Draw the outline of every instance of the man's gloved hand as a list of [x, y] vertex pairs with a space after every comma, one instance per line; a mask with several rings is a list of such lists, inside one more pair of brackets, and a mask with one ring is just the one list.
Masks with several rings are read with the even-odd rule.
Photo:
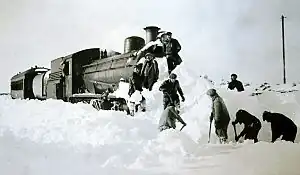
[[182, 102], [186, 101], [185, 100], [185, 97], [183, 95], [182, 97]]
[[233, 125], [237, 124], [233, 121], [232, 124]]
[[213, 119], [213, 115], [211, 113], [209, 120], [210, 118], [210, 122], [212, 122]]

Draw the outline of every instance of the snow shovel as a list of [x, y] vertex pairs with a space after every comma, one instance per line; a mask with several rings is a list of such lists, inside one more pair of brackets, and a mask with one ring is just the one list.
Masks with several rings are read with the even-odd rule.
[[186, 125], [183, 125], [180, 130], [181, 132], [182, 130]]
[[235, 124], [232, 124], [234, 129], [235, 137], [236, 139], [237, 137], [237, 136]]
[[210, 143], [211, 130], [212, 121], [210, 121], [209, 134], [208, 139], [208, 143]]

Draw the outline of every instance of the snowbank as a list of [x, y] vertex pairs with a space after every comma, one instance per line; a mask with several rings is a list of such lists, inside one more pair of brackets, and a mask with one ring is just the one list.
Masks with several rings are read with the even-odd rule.
[[[177, 130], [169, 130], [159, 133], [157, 127], [159, 118], [163, 109], [162, 100], [162, 94], [158, 89], [159, 85], [167, 78], [166, 60], [159, 58], [160, 80], [154, 86], [152, 91], [144, 90], [143, 94], [147, 100], [147, 111], [143, 113], [138, 113], [133, 117], [127, 115], [123, 112], [111, 111], [97, 111], [87, 104], [80, 103], [72, 104], [57, 100], [40, 101], [36, 100], [13, 100], [7, 96], [0, 96], [0, 156], [0, 174], [7, 174], [123, 174], [225, 174], [253, 174], [257, 175], [280, 174], [298, 174], [298, 162], [300, 158], [300, 145], [278, 141], [274, 144], [268, 143], [271, 139], [270, 126], [263, 121], [263, 127], [259, 135], [259, 140], [264, 141], [257, 144], [247, 141], [237, 144], [233, 142], [233, 128], [229, 125], [229, 138], [232, 143], [225, 145], [215, 144], [217, 140], [212, 127], [211, 144], [207, 144], [209, 124], [208, 120], [211, 110], [211, 101], [205, 94], [208, 89], [214, 87], [213, 83], [206, 78], [193, 74], [183, 63], [175, 71], [178, 75], [179, 81], [185, 94], [186, 100], [182, 105], [181, 114], [187, 125], [181, 133], [178, 129], [182, 126], [178, 123]], [[254, 88], [247, 88], [245, 92], [240, 93], [229, 91], [222, 87], [216, 87], [219, 93], [223, 97], [233, 120], [235, 116], [235, 112], [242, 107], [260, 119], [263, 111], [267, 110], [285, 113], [300, 127], [299, 91], [284, 93], [272, 91], [264, 91], [261, 95], [251, 96]], [[126, 88], [122, 88], [115, 93], [126, 98], [127, 92]], [[237, 132], [241, 131], [242, 127], [237, 127]], [[290, 87], [281, 87], [287, 91]], [[298, 90], [298, 86], [291, 87]], [[299, 134], [295, 140], [299, 141]]]

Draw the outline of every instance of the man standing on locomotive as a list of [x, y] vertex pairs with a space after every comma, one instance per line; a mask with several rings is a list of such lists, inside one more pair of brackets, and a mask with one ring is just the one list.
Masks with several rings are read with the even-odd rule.
[[167, 32], [163, 34], [162, 37], [161, 41], [162, 41], [164, 48], [164, 53], [166, 57], [168, 66], [168, 71], [170, 75], [171, 73], [177, 66], [181, 64], [182, 60], [178, 53], [181, 49], [181, 45], [179, 43], [177, 39], [172, 38], [172, 34], [171, 32]]

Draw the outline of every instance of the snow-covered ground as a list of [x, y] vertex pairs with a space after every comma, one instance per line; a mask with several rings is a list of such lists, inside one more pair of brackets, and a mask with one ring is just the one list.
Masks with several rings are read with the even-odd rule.
[[[72, 104], [50, 99], [45, 101], [31, 100], [13, 100], [8, 96], [0, 96], [0, 174], [11, 175], [57, 175], [128, 174], [148, 175], [153, 174], [184, 174], [191, 175], [207, 174], [212, 175], [217, 174], [269, 175], [280, 174], [295, 175], [300, 174], [298, 165], [300, 160], [299, 134], [296, 144], [279, 141], [274, 144], [270, 143], [271, 138], [270, 125], [262, 121], [262, 111], [267, 110], [284, 113], [300, 127], [300, 102], [299, 85], [270, 86], [271, 91], [255, 86], [247, 86], [245, 92], [239, 93], [232, 91], [227, 91], [226, 87], [216, 86], [220, 95], [223, 97], [233, 120], [238, 109], [245, 109], [256, 116], [261, 120], [263, 127], [259, 134], [259, 143], [253, 144], [250, 140], [235, 144], [232, 125], [228, 130], [230, 143], [225, 145], [217, 144], [213, 127], [212, 132], [211, 143], [207, 145], [209, 125], [208, 119], [210, 112], [211, 100], [204, 94], [208, 89], [215, 86], [205, 78], [193, 74], [183, 63], [175, 71], [185, 94], [186, 100], [182, 105], [182, 117], [188, 125], [180, 132], [179, 122], [176, 130], [169, 130], [159, 133], [157, 128], [160, 115], [163, 109], [162, 102], [162, 93], [157, 89], [167, 75], [166, 64], [164, 60], [159, 60], [160, 70], [160, 81], [156, 83], [152, 92], [146, 90], [143, 92], [147, 100], [147, 111], [143, 113], [137, 113], [134, 117], [128, 116], [123, 112], [109, 111], [97, 111], [87, 104]], [[123, 94], [124, 89], [120, 89], [116, 94]], [[258, 95], [252, 95], [259, 89], [261, 93]], [[242, 127], [237, 127], [237, 132], [241, 131]], [[277, 90], [291, 91], [286, 93]]]

